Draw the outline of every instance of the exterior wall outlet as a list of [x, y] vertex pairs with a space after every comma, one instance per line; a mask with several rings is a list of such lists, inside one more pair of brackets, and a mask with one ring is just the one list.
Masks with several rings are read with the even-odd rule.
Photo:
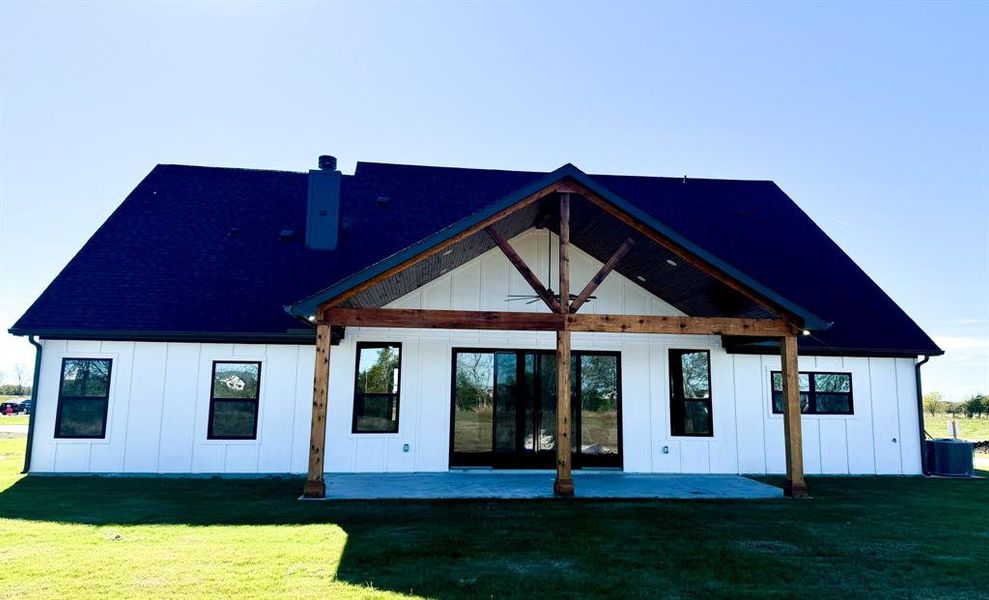
[[669, 446], [663, 446], [662, 449], [662, 453], [665, 454], [669, 454]]
[[410, 448], [409, 444], [407, 443], [406, 442], [403, 446], [403, 452], [409, 452]]

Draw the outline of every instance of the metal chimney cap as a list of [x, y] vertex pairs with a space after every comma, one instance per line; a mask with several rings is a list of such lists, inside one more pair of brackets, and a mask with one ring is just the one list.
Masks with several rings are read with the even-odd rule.
[[318, 163], [319, 169], [324, 170], [336, 170], [337, 162], [336, 157], [329, 155], [320, 155], [318, 159]]

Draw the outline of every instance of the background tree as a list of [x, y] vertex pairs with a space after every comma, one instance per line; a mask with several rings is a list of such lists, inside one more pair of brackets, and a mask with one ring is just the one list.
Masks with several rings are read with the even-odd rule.
[[459, 410], [479, 410], [485, 408], [490, 408], [493, 402], [493, 355], [482, 353], [463, 353], [458, 355], [456, 370], [456, 405]]
[[926, 411], [930, 413], [931, 416], [936, 416], [945, 412], [947, 408], [946, 403], [941, 393], [937, 391], [933, 391], [923, 396], [923, 404]]
[[583, 409], [596, 412], [617, 410], [617, 383], [616, 379], [617, 371], [615, 358], [610, 356], [581, 356], [581, 388], [580, 392], [581, 404]]
[[17, 387], [17, 395], [24, 395], [24, 379], [25, 369], [24, 365], [20, 364], [14, 364], [14, 371]]
[[388, 347], [376, 349], [378, 353], [375, 362], [367, 370], [362, 369], [359, 375], [361, 391], [368, 393], [394, 393], [397, 388], [396, 373], [399, 367], [399, 355], [396, 348]]
[[963, 408], [965, 415], [969, 418], [982, 418], [989, 408], [986, 396], [982, 394], [977, 394], [972, 396], [963, 403]]

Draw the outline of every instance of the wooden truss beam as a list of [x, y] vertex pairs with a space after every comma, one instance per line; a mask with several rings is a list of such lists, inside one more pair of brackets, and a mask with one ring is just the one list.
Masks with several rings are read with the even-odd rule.
[[604, 280], [614, 269], [622, 258], [631, 250], [635, 243], [632, 238], [628, 238], [599, 270], [586, 285], [574, 301], [570, 304], [569, 313], [576, 313]]
[[797, 323], [802, 322], [800, 318], [775, 302], [754, 291], [728, 274], [697, 256], [673, 240], [632, 217], [613, 205], [601, 196], [577, 184], [573, 184], [566, 188], [573, 193], [579, 194], [630, 228], [682, 258], [686, 262], [773, 313], [790, 321]]
[[799, 324], [801, 319], [780, 305], [748, 287], [720, 269], [708, 263], [671, 239], [625, 213], [602, 197], [574, 181], [565, 179], [536, 192], [473, 226], [385, 271], [325, 302], [322, 306], [336, 306], [388, 278], [448, 249], [455, 244], [487, 228], [508, 216], [552, 194], [578, 194], [641, 235], [676, 254], [686, 262], [785, 320]]
[[331, 308], [320, 309], [320, 318], [337, 326], [399, 328], [540, 331], [559, 331], [564, 329], [579, 332], [631, 333], [714, 335], [777, 338], [795, 333], [787, 323], [778, 319], [756, 319], [709, 317], [675, 317], [669, 316], [593, 314], [572, 314], [524, 312], [365, 308]]
[[707, 317], [681, 317], [637, 315], [580, 314], [566, 316], [570, 329], [575, 331], [592, 332], [627, 333], [680, 334], [709, 335], [753, 336], [778, 337], [792, 332], [788, 323], [778, 319], [758, 319]]
[[511, 263], [527, 282], [536, 294], [547, 306], [553, 312], [560, 312], [560, 304], [547, 289], [510, 244], [494, 227], [490, 226], [485, 229], [485, 231], [502, 251]]
[[419, 309], [380, 309], [326, 308], [321, 310], [321, 318], [335, 324], [358, 327], [382, 327], [436, 329], [509, 330], [523, 330], [554, 331], [560, 329], [562, 320], [560, 314], [548, 313], [492, 311], [431, 310]]
[[324, 303], [323, 306], [335, 306], [390, 277], [444, 251], [455, 244], [485, 229], [491, 225], [547, 196], [558, 192], [567, 184], [564, 180], [536, 192], [526, 197], [515, 204], [500, 211], [475, 225], [379, 274], [359, 284]]

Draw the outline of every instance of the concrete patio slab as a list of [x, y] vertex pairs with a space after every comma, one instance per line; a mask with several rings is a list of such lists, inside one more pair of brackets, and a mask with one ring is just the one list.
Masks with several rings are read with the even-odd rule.
[[[326, 499], [355, 500], [396, 499], [514, 499], [551, 498], [554, 473], [550, 471], [460, 470], [441, 473], [326, 474]], [[686, 475], [636, 474], [613, 471], [574, 471], [577, 498], [645, 499], [761, 499], [782, 497], [782, 489], [738, 475]]]

